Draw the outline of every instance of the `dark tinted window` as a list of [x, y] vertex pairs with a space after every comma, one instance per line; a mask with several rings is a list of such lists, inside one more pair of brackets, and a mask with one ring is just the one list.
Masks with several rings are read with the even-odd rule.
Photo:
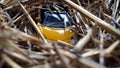
[[59, 13], [53, 12], [55, 13], [50, 12], [46, 12], [45, 15], [45, 16], [44, 20], [42, 24], [48, 26], [49, 27], [60, 28], [64, 28], [64, 22], [66, 22], [67, 27], [71, 26], [72, 25], [72, 21], [67, 13]]

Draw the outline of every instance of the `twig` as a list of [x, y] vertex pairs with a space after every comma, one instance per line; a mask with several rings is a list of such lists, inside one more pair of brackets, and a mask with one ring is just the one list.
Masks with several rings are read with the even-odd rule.
[[93, 50], [82, 54], [81, 56], [84, 57], [88, 57], [96, 55], [97, 55], [101, 52], [98, 50]]
[[49, 61], [45, 61], [45, 68], [52, 68], [48, 62]]
[[9, 56], [21, 61], [22, 62], [29, 63], [30, 64], [34, 64], [31, 60], [24, 56], [20, 54], [10, 51], [9, 51], [5, 49], [4, 48], [4, 53], [5, 53]]
[[113, 23], [113, 25], [114, 23], [116, 27], [120, 28], [120, 24], [118, 24], [118, 22], [112, 17], [106, 14], [103, 15], [107, 16]]
[[37, 65], [33, 66], [28, 68], [45, 68], [45, 66], [43, 65]]
[[8, 64], [14, 68], [23, 68], [19, 65], [6, 55], [4, 54], [3, 53], [2, 57]]
[[23, 5], [19, 2], [18, 2], [26, 16], [27, 16], [29, 20], [33, 26], [39, 34], [44, 42], [47, 44], [48, 42], [47, 41], [40, 30], [37, 26], [35, 22], [27, 11]]
[[12, 50], [17, 52], [25, 56], [26, 56], [26, 53], [24, 52], [19, 48], [14, 44], [16, 43], [12, 43], [14, 42], [8, 39], [2, 38], [0, 36], [0, 39], [3, 39], [1, 40], [0, 41], [0, 46], [1, 44], [0, 48], [1, 46], [2, 48]]
[[100, 68], [106, 68], [106, 67], [100, 64], [99, 64], [92, 60], [88, 58], [79, 58], [79, 61], [85, 64], [86, 65], [91, 67], [92, 68], [97, 68], [95, 67]]
[[96, 21], [99, 26], [109, 32], [114, 35], [118, 38], [120, 38], [120, 31], [116, 29], [112, 26], [99, 18], [89, 12], [80, 6], [76, 4], [69, 0], [63, 0], [66, 4], [75, 9], [82, 14], [91, 19], [94, 21]]
[[109, 5], [112, 0], [105, 0], [106, 6], [108, 10], [109, 6]]
[[112, 13], [112, 16], [115, 18], [117, 11], [119, 6], [120, 0], [114, 0], [114, 5]]
[[80, 39], [76, 45], [75, 44], [74, 50], [78, 52], [81, 50], [82, 50], [86, 43], [88, 43], [89, 39], [90, 40], [92, 33], [92, 29], [90, 29], [89, 28], [88, 33], [84, 38]]
[[63, 64], [65, 68], [71, 68], [65, 60], [64, 56], [60, 53], [62, 52], [59, 52], [59, 50], [55, 45], [54, 43], [53, 45], [54, 47], [56, 52], [60, 58], [62, 63]]
[[[115, 41], [113, 44], [112, 44], [106, 49], [104, 49], [104, 53], [103, 51], [105, 57], [111, 53], [111, 51], [112, 53], [114, 49], [120, 44], [120, 40]], [[81, 56], [83, 57], [87, 57], [96, 55], [100, 54], [100, 50], [93, 50], [82, 54]]]
[[120, 40], [115, 41], [113, 44], [112, 44], [104, 51], [104, 55], [109, 54], [112, 52], [113, 52], [114, 49], [120, 44]]
[[120, 20], [120, 16], [119, 16], [116, 21], [118, 23]]
[[15, 22], [22, 18], [24, 15], [22, 15], [18, 17], [14, 20], [13, 20], [12, 24], [15, 24]]
[[34, 37], [22, 32], [12, 28], [3, 23], [0, 23], [0, 29], [4, 30], [4, 32], [1, 32], [1, 35], [3, 36], [0, 36], [8, 39], [16, 40], [19, 41], [19, 40], [26, 41], [28, 40], [32, 43], [37, 44], [41, 44], [42, 46], [43, 42], [43, 41]]
[[17, 3], [17, 1], [23, 1], [21, 0], [11, 0], [5, 4], [8, 6], [10, 6]]
[[78, 57], [75, 55], [67, 51], [63, 50], [59, 50], [61, 54], [62, 54], [67, 57], [73, 60], [77, 60], [77, 59], [82, 63], [92, 68], [97, 68], [95, 67], [100, 68], [107, 68], [104, 66], [99, 64], [94, 61], [87, 58], [79, 57]]
[[71, 48], [75, 47], [74, 46], [70, 44], [60, 40], [58, 40], [57, 43], [59, 45]]
[[104, 43], [104, 32], [103, 34], [102, 30], [100, 30], [100, 41], [101, 43], [99, 45], [100, 52], [100, 56], [99, 61], [101, 65], [104, 65], [104, 47], [103, 49]]

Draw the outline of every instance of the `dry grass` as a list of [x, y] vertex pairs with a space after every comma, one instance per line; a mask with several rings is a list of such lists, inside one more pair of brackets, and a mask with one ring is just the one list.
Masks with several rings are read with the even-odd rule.
[[[11, 1], [7, 0], [2, 0], [0, 4], [0, 68], [109, 68], [120, 67], [120, 52], [119, 54], [120, 48], [120, 19], [120, 5], [119, 7], [120, 0], [76, 0], [78, 1], [61, 0], [58, 2], [68, 5], [70, 15], [75, 22], [75, 27], [71, 30], [75, 32], [77, 36], [77, 40], [76, 43], [72, 44], [64, 42], [60, 40], [59, 39], [56, 43], [50, 42], [48, 42], [39, 30], [36, 25], [35, 17], [39, 16], [40, 11], [42, 4], [46, 5], [48, 3], [42, 3], [38, 0], [33, 0], [35, 1], [28, 0], [27, 2], [23, 2], [19, 0], [21, 2], [19, 2], [12, 0]], [[38, 39], [37, 35], [40, 35], [41, 38]]]

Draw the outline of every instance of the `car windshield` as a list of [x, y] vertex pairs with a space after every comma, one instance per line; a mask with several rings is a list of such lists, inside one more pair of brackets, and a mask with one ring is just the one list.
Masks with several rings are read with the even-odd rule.
[[52, 12], [54, 13], [50, 12], [46, 12], [48, 13], [45, 13], [45, 18], [42, 24], [47, 26], [47, 27], [60, 28], [64, 28], [64, 22], [66, 22], [66, 26], [68, 27], [72, 25], [72, 21], [67, 13], [60, 13]]

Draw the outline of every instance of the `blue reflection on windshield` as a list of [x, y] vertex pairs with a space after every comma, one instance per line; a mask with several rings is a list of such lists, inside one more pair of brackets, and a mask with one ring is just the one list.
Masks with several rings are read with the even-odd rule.
[[72, 25], [72, 21], [67, 13], [58, 13], [54, 12], [56, 13], [47, 12], [46, 14], [45, 12], [45, 18], [42, 24], [45, 25], [49, 27], [60, 28], [64, 28], [64, 22], [66, 22], [67, 27], [71, 26]]

